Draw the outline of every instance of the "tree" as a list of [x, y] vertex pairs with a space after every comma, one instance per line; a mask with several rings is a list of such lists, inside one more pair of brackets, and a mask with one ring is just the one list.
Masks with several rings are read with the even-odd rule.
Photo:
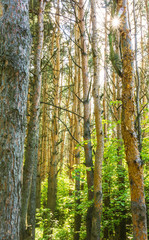
[[12, 239], [19, 240], [20, 211], [21, 201], [21, 189], [24, 145], [25, 133], [26, 111], [28, 87], [29, 65], [29, 58], [31, 39], [29, 27], [28, 7], [28, 0], [13, 1], [2, 1], [3, 15], [0, 20], [0, 74], [1, 78], [0, 87], [0, 141], [0, 209], [0, 233], [1, 239]]
[[38, 34], [37, 47], [35, 59], [35, 77], [33, 86], [33, 90], [31, 98], [30, 117], [30, 119], [28, 125], [28, 131], [26, 148], [25, 153], [25, 163], [23, 169], [23, 182], [22, 197], [21, 218], [21, 239], [25, 238], [26, 223], [27, 211], [28, 207], [31, 188], [32, 179], [34, 166], [35, 161], [37, 165], [38, 148], [39, 128], [39, 115], [40, 105], [41, 83], [41, 58], [43, 43], [43, 13], [45, 5], [43, 0], [40, 0], [39, 4], [38, 23]]
[[[93, 200], [93, 170], [92, 151], [91, 143], [90, 124], [90, 116], [91, 114], [89, 101], [90, 85], [89, 87], [88, 68], [88, 59], [86, 42], [85, 17], [84, 6], [84, 2], [83, 0], [79, 0], [79, 23], [81, 39], [81, 47], [82, 67], [83, 88], [83, 94], [84, 114], [84, 146], [85, 158], [85, 162], [87, 169], [87, 174], [88, 194], [88, 200]], [[91, 205], [88, 209], [86, 226], [87, 224], [87, 240], [91, 239], [92, 219], [92, 214], [93, 206]]]
[[[74, 151], [75, 159], [76, 170], [75, 175], [75, 202], [76, 206], [75, 207], [74, 226], [74, 240], [79, 240], [80, 235], [81, 221], [81, 216], [80, 212], [78, 208], [80, 204], [80, 168], [79, 170], [80, 164], [80, 146], [77, 146], [77, 143]], [[76, 61], [75, 68], [74, 88], [75, 93], [77, 94], [78, 98], [75, 95], [74, 97], [75, 113], [76, 111], [79, 115], [81, 114], [80, 103], [80, 96], [81, 79], [80, 72], [81, 74], [80, 68], [77, 67], [80, 66], [80, 50], [76, 44], [75, 46], [75, 63]], [[81, 134], [80, 119], [77, 117], [79, 116], [75, 116], [74, 122], [75, 126], [74, 125], [75, 129], [74, 135], [75, 133], [75, 140], [76, 138], [79, 143], [80, 141]], [[80, 38], [78, 26], [76, 23], [75, 28], [75, 39], [78, 43]], [[77, 7], [76, 10], [77, 12]]]
[[148, 1], [146, 0], [145, 1], [146, 14], [147, 22], [147, 45], [148, 59], [148, 63], [149, 61], [149, 10]]
[[[52, 146], [52, 154], [50, 162], [48, 181], [48, 198], [47, 203], [48, 209], [49, 207], [51, 211], [54, 215], [54, 213], [56, 206], [57, 185], [57, 172], [58, 158], [57, 160], [58, 152], [57, 148], [58, 144], [58, 108], [55, 108], [54, 106], [52, 120], [52, 125], [53, 125], [51, 134]], [[56, 45], [57, 49], [56, 61], [54, 66], [53, 64], [54, 74], [54, 105], [57, 106], [58, 106], [59, 96], [59, 92], [60, 72], [60, 30], [59, 23], [60, 25], [60, 20], [59, 13], [60, 15], [59, 8], [60, 2], [61, 1], [57, 0], [57, 1], [56, 22], [57, 26]]]
[[131, 194], [131, 204], [132, 212], [133, 230], [134, 240], [147, 239], [147, 232], [146, 213], [146, 209], [144, 193], [143, 170], [143, 164], [140, 155], [138, 145], [137, 136], [134, 127], [135, 106], [134, 99], [134, 79], [133, 58], [134, 60], [133, 52], [131, 46], [131, 36], [128, 25], [127, 8], [127, 0], [118, 1], [118, 10], [123, 10], [121, 17], [122, 25], [120, 28], [120, 32], [122, 48], [122, 57], [123, 59], [122, 64], [123, 68], [122, 87], [122, 134], [125, 146], [126, 160], [128, 164], [129, 178]]
[[94, 206], [92, 220], [92, 227], [91, 240], [99, 240], [100, 238], [100, 227], [101, 223], [102, 207], [102, 162], [103, 158], [104, 142], [102, 125], [101, 110], [99, 91], [99, 63], [98, 48], [98, 44], [97, 23], [96, 2], [97, 1], [93, 0], [91, 2], [91, 9], [92, 29], [93, 33], [92, 38], [92, 44], [93, 60], [94, 76], [93, 91], [95, 119], [96, 132], [97, 144], [95, 156], [94, 178]]

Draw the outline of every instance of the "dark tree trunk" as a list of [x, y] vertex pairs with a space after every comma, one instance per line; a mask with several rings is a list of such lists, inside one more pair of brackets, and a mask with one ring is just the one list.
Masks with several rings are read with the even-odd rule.
[[[122, 160], [122, 154], [121, 154], [123, 142], [122, 144], [121, 126], [121, 124], [119, 123], [117, 123], [117, 151], [118, 163], [117, 167], [118, 181], [119, 191], [119, 195], [120, 199], [122, 195], [125, 191], [125, 172]], [[126, 217], [125, 199], [121, 199], [121, 204], [122, 203], [123, 203], [120, 210], [119, 211], [119, 222], [117, 226], [116, 224], [116, 228], [115, 230], [117, 237], [116, 239], [126, 240], [126, 220], [125, 215]], [[117, 99], [121, 99], [121, 80], [117, 75]], [[120, 123], [121, 115], [121, 103], [118, 103], [117, 109], [117, 118]]]
[[24, 142], [25, 134], [26, 112], [28, 85], [29, 63], [29, 57], [31, 41], [29, 28], [28, 5], [28, 0], [18, 1], [13, 0], [9, 1], [2, 1], [3, 11], [3, 15], [0, 21], [0, 79], [1, 77], [0, 86], [0, 159], [0, 239], [3, 240], [9, 239], [10, 240], [19, 240], [20, 211], [21, 201], [21, 184], [22, 178], [23, 156]]
[[36, 147], [36, 152], [34, 164], [33, 169], [32, 180], [31, 187], [30, 198], [28, 210], [28, 224], [30, 228], [29, 235], [29, 237], [30, 235], [32, 240], [35, 240], [35, 223], [36, 207], [36, 186], [37, 170], [38, 154], [38, 150]]
[[[84, 0], [79, 0], [79, 20], [81, 39], [81, 44], [82, 68], [83, 85], [83, 89], [84, 117], [84, 144], [85, 160], [87, 171], [87, 175], [88, 195], [88, 200], [92, 202], [94, 194], [93, 191], [93, 182], [94, 176], [93, 171], [92, 150], [91, 142], [90, 125], [90, 117], [91, 113], [90, 109], [89, 96], [90, 89], [89, 85], [88, 70], [88, 63], [87, 48], [86, 44], [85, 27], [85, 17], [84, 4]], [[87, 215], [86, 223], [87, 231], [87, 240], [91, 239], [92, 219], [93, 205], [92, 205], [88, 208]]]
[[21, 239], [24, 240], [25, 231], [27, 227], [26, 219], [31, 187], [33, 171], [34, 164], [35, 160], [37, 165], [37, 162], [35, 158], [36, 157], [37, 157], [38, 148], [39, 128], [39, 119], [40, 105], [41, 83], [41, 70], [40, 66], [41, 62], [41, 58], [43, 42], [43, 20], [44, 8], [44, 4], [43, 0], [39, 1], [38, 23], [38, 34], [37, 47], [35, 59], [35, 76], [32, 93], [30, 112], [30, 119], [28, 125], [28, 131], [26, 148], [25, 155], [25, 162], [23, 170], [23, 182], [22, 197], [21, 218]]

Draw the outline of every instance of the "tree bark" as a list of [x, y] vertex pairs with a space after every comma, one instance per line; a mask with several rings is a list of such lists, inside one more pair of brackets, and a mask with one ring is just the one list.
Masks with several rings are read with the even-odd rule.
[[36, 150], [35, 160], [34, 162], [32, 178], [31, 189], [30, 195], [30, 199], [29, 203], [27, 219], [28, 219], [29, 231], [30, 229], [29, 233], [29, 236], [31, 240], [35, 240], [35, 225], [36, 209], [36, 187], [37, 171], [38, 155], [38, 151]]
[[128, 26], [127, 9], [126, 5], [127, 1], [123, 0], [124, 1], [118, 1], [118, 9], [121, 8], [123, 9], [123, 13], [121, 17], [122, 23], [123, 23], [120, 29], [121, 40], [122, 46], [122, 56], [123, 62], [122, 60], [123, 67], [122, 90], [122, 134], [124, 142], [126, 156], [126, 160], [128, 164], [129, 180], [130, 183], [131, 197], [132, 219], [133, 223], [133, 232], [134, 240], [146, 240], [147, 238], [146, 208], [144, 193], [143, 168], [138, 147], [138, 143], [136, 133], [134, 127], [135, 106], [134, 99], [134, 83], [133, 60], [134, 59], [133, 52], [131, 46], [131, 37], [130, 32]]
[[[56, 207], [57, 183], [57, 169], [58, 161], [57, 156], [58, 156], [57, 152], [58, 134], [58, 108], [54, 108], [53, 112], [52, 121], [53, 126], [52, 127], [52, 153], [50, 165], [50, 169], [48, 179], [48, 197], [47, 206], [52, 211], [53, 215]], [[60, 22], [60, 16], [59, 18], [60, 11], [59, 13], [60, 9], [59, 0], [57, 0], [57, 7], [56, 16], [57, 28], [56, 45], [57, 49], [56, 64], [57, 65], [53, 66], [54, 70], [54, 105], [58, 106], [59, 98], [59, 91], [60, 71], [60, 26], [59, 28]]]
[[[75, 176], [75, 208], [74, 227], [74, 240], [79, 240], [80, 238], [81, 219], [81, 215], [79, 211], [78, 207], [80, 203], [80, 169], [79, 171], [80, 163], [80, 147], [76, 145], [76, 149], [74, 151], [75, 160], [76, 170], [77, 170]], [[75, 93], [79, 96], [77, 97], [81, 98], [80, 94], [81, 80], [80, 75], [81, 71], [80, 70], [77, 66], [78, 65], [79, 67], [80, 63], [80, 50], [76, 44], [75, 46], [75, 61], [77, 64], [75, 67], [75, 79], [74, 83], [75, 89]], [[74, 122], [75, 126], [75, 139], [77, 139], [80, 143], [81, 138], [79, 137], [81, 136], [80, 131], [80, 119], [77, 117], [79, 116], [75, 116]], [[80, 115], [81, 115], [80, 110], [80, 101], [75, 95], [75, 102], [74, 100], [75, 106], [75, 112], [76, 112]], [[75, 41], [78, 42], [79, 42], [80, 35], [79, 34], [79, 30], [77, 24], [75, 26]]]
[[136, 87], [136, 103], [137, 115], [136, 120], [137, 125], [136, 127], [137, 129], [138, 141], [139, 144], [138, 147], [141, 154], [142, 147], [142, 143], [141, 128], [141, 121], [140, 104], [140, 77], [138, 65], [138, 52], [137, 35], [137, 22], [135, 8], [136, 3], [135, 0], [133, 0], [133, 14], [134, 20], [135, 36], [135, 59], [136, 75], [137, 82]]
[[[108, 136], [108, 116], [108, 111], [107, 94], [107, 90], [108, 92], [107, 85], [108, 76], [107, 71], [108, 71], [107, 64], [107, 43], [108, 45], [107, 38], [107, 8], [105, 8], [105, 40], [104, 57], [104, 89], [103, 104], [103, 108], [104, 114], [103, 112], [104, 118], [104, 140], [106, 144], [106, 139]], [[106, 174], [107, 170], [106, 170], [105, 174], [105, 178], [102, 180], [106, 183], [105, 184], [103, 195], [103, 201], [105, 212], [103, 215], [104, 215], [104, 219], [106, 223], [107, 222], [109, 221], [109, 216], [105, 213], [107, 212], [106, 210], [110, 208], [110, 182], [111, 180], [107, 178]], [[108, 226], [105, 226], [103, 230], [103, 237], [104, 239], [108, 239], [110, 238], [109, 234], [110, 235], [109, 231]], [[107, 165], [108, 163], [106, 158], [104, 158], [104, 164]]]
[[[84, 113], [84, 142], [85, 160], [87, 171], [87, 175], [88, 195], [88, 199], [89, 201], [93, 200], [93, 170], [92, 151], [91, 143], [90, 124], [90, 119], [91, 111], [90, 113], [89, 93], [90, 89], [89, 85], [88, 72], [88, 65], [87, 48], [86, 44], [85, 27], [85, 23], [84, 2], [83, 0], [79, 0], [79, 23], [81, 38], [81, 47], [82, 63], [82, 67], [83, 87], [83, 93]], [[92, 216], [93, 206], [91, 205], [88, 209], [86, 227], [87, 225], [87, 240], [90, 240], [91, 238], [92, 220]]]
[[23, 240], [24, 238], [27, 225], [26, 218], [27, 220], [27, 212], [29, 201], [33, 171], [35, 157], [37, 157], [38, 148], [39, 130], [39, 118], [40, 106], [41, 84], [41, 58], [43, 43], [43, 27], [44, 29], [43, 23], [44, 1], [40, 0], [39, 4], [38, 21], [38, 32], [37, 49], [35, 63], [35, 77], [33, 85], [33, 89], [31, 101], [30, 118], [28, 126], [28, 133], [26, 146], [25, 155], [25, 163], [23, 169], [23, 182], [22, 197], [21, 218], [21, 239]]
[[[122, 152], [122, 145], [123, 147], [121, 128], [121, 122], [120, 124], [121, 118], [121, 102], [119, 102], [118, 101], [117, 107], [117, 121], [118, 119], [117, 128], [117, 155], [118, 159], [117, 170], [118, 178], [119, 194], [118, 192], [120, 199], [121, 197], [121, 203], [123, 203], [120, 210], [119, 209], [119, 214], [120, 216], [118, 226], [116, 226], [116, 228], [115, 232], [117, 232], [117, 236], [118, 236], [116, 239], [126, 240], [126, 220], [125, 215], [126, 217], [126, 211], [125, 202], [126, 200], [122, 198], [123, 194], [125, 191], [125, 170], [123, 165]], [[121, 99], [121, 77], [120, 79], [117, 75], [117, 98], [118, 100]]]
[[149, 13], [148, 0], [145, 0], [145, 7], [146, 11], [147, 23], [147, 29], [148, 33], [147, 31], [148, 36], [147, 41], [147, 45], [148, 59], [148, 64], [149, 62]]
[[95, 156], [94, 180], [94, 206], [92, 220], [92, 225], [91, 240], [100, 240], [100, 227], [101, 223], [102, 207], [102, 163], [103, 159], [104, 143], [103, 131], [102, 126], [101, 109], [99, 91], [99, 68], [98, 47], [98, 42], [97, 27], [97, 23], [96, 16], [97, 18], [96, 7], [96, 2], [95, 0], [91, 0], [91, 9], [92, 29], [92, 45], [93, 61], [94, 73], [93, 94], [94, 102], [95, 122], [96, 130], [97, 144]]
[[23, 159], [26, 116], [26, 111], [28, 87], [29, 65], [29, 57], [31, 41], [29, 26], [28, 7], [28, 0], [13, 1], [2, 1], [3, 15], [0, 21], [0, 73], [1, 77], [0, 86], [0, 157], [0, 229], [0, 237], [2, 240], [11, 239], [19, 240], [21, 196], [21, 185], [22, 177]]

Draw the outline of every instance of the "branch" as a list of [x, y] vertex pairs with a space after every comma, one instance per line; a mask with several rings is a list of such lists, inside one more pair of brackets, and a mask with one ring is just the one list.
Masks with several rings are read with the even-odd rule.
[[57, 108], [71, 113], [74, 114], [79, 117], [83, 119], [85, 118], [80, 115], [72, 111], [65, 108], [63, 108], [59, 106], [57, 106], [51, 103], [45, 102], [39, 102], [42, 104], [46, 104]]
[[79, 141], [74, 137], [65, 123], [58, 117], [55, 117], [59, 119], [66, 128], [72, 138], [82, 147], [83, 147]]
[[42, 68], [41, 71], [42, 72], [49, 63], [50, 61], [55, 55], [58, 49], [56, 49], [49, 60], [48, 60]]
[[78, 99], [81, 103], [85, 103], [84, 102], [73, 90], [72, 92]]
[[77, 64], [71, 54], [70, 50], [68, 49], [70, 57], [71, 57], [71, 59], [76, 66], [81, 69], [83, 68]]

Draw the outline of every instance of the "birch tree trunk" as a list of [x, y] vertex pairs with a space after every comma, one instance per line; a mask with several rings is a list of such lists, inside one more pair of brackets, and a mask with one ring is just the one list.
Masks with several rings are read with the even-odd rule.
[[97, 144], [95, 156], [94, 180], [94, 206], [92, 220], [92, 225], [91, 240], [99, 240], [100, 238], [100, 229], [102, 210], [102, 162], [103, 160], [104, 142], [101, 114], [101, 109], [99, 91], [99, 67], [98, 48], [98, 44], [97, 25], [96, 0], [91, 0], [91, 9], [92, 29], [93, 33], [92, 38], [92, 49], [93, 55], [94, 73], [93, 94], [94, 102], [95, 122], [96, 130]]
[[135, 106], [134, 99], [134, 82], [133, 59], [134, 59], [133, 52], [131, 46], [131, 37], [128, 25], [127, 10], [127, 0], [118, 1], [118, 9], [122, 8], [123, 12], [121, 17], [122, 23], [120, 30], [121, 39], [122, 47], [123, 70], [122, 87], [122, 134], [125, 146], [126, 160], [128, 164], [129, 180], [130, 184], [131, 196], [131, 207], [132, 211], [133, 231], [134, 240], [146, 240], [147, 238], [146, 208], [144, 193], [143, 168], [138, 146], [137, 136], [134, 127]]
[[31, 41], [30, 36], [28, 10], [28, 0], [18, 1], [13, 0], [9, 1], [1, 1], [3, 9], [2, 17], [0, 19], [0, 75], [1, 79], [0, 84], [0, 154], [0, 239], [3, 240], [9, 239], [10, 240], [19, 240], [21, 196], [21, 185], [22, 177], [23, 159], [25, 132], [27, 96], [28, 90], [29, 62], [29, 57]]

